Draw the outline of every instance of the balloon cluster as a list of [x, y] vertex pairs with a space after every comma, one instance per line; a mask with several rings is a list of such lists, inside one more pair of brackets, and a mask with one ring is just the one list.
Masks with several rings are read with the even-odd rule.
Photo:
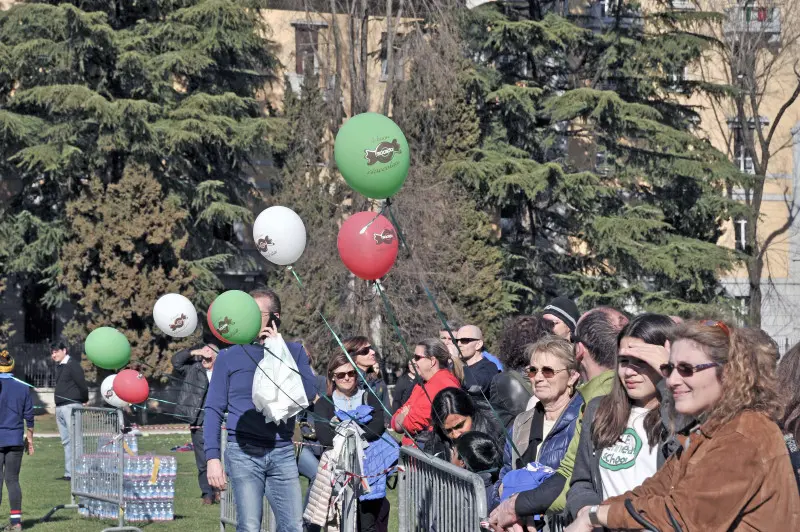
[[[334, 156], [339, 170], [347, 183], [356, 191], [371, 199], [386, 199], [398, 192], [405, 182], [410, 166], [409, 145], [400, 128], [390, 119], [378, 113], [364, 113], [353, 117], [341, 127], [335, 139]], [[399, 234], [389, 220], [381, 214], [370, 211], [354, 213], [341, 226], [336, 240], [339, 254], [345, 266], [359, 278], [372, 281], [379, 279], [388, 273], [394, 264], [399, 250]], [[293, 210], [283, 206], [272, 206], [260, 213], [253, 224], [253, 238], [259, 253], [270, 262], [282, 266], [290, 266], [299, 259], [305, 249], [307, 237], [304, 222]], [[230, 290], [219, 295], [208, 308], [206, 316], [209, 329], [216, 338], [227, 344], [248, 344], [255, 340], [261, 330], [262, 316], [256, 301], [246, 293], [238, 290]], [[161, 296], [153, 307], [154, 323], [165, 335], [176, 338], [186, 338], [195, 332], [198, 321], [198, 314], [192, 302], [182, 295], [172, 293]], [[110, 370], [119, 370], [130, 362], [131, 346], [125, 335], [112, 327], [98, 327], [87, 336], [84, 347], [88, 358], [98, 367]], [[117, 408], [143, 402], [149, 397], [149, 386], [143, 375], [131, 368], [105, 378], [101, 387], [102, 398], [109, 404]]]

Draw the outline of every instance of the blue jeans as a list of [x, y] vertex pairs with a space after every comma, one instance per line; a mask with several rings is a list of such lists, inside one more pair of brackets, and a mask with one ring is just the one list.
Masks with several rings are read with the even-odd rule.
[[299, 474], [309, 480], [309, 484], [304, 503], [304, 507], [307, 506], [311, 487], [313, 485], [319, 465], [319, 460], [308, 446], [302, 446], [297, 460]]
[[225, 452], [225, 467], [234, 491], [237, 515], [237, 532], [260, 532], [263, 510], [263, 498], [266, 496], [274, 515], [277, 526], [276, 532], [302, 532], [302, 504], [298, 470], [293, 445], [279, 448], [266, 448], [253, 445], [228, 442]]
[[82, 405], [76, 403], [74, 404], [68, 404], [56, 407], [56, 419], [62, 445], [64, 448], [65, 460], [64, 477], [72, 477], [72, 443], [71, 438], [72, 414], [72, 410]]

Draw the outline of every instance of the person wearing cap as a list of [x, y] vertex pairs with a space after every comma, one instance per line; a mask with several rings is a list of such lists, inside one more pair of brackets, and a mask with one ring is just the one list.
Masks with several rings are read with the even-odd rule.
[[558, 297], [553, 300], [544, 308], [542, 317], [547, 320], [553, 323], [553, 333], [571, 342], [574, 333], [580, 314], [576, 305], [571, 299], [564, 297]]
[[56, 419], [61, 441], [65, 455], [65, 466], [63, 480], [71, 480], [72, 471], [71, 422], [72, 410], [87, 403], [89, 398], [88, 386], [86, 382], [84, 372], [80, 362], [80, 355], [74, 357], [69, 354], [66, 342], [62, 340], [51, 344], [51, 358], [56, 364], [56, 381], [54, 395], [56, 410]]
[[198, 479], [203, 504], [207, 505], [219, 501], [219, 491], [213, 489], [208, 482], [206, 456], [204, 450], [204, 437], [203, 433], [204, 407], [205, 400], [219, 348], [214, 342], [206, 338], [206, 343], [176, 353], [172, 358], [174, 374], [182, 380], [182, 386], [177, 400], [176, 414], [189, 423], [194, 453], [198, 470]]
[[13, 377], [14, 360], [4, 349], [0, 354], [0, 499], [2, 494], [2, 483], [4, 479], [8, 491], [10, 512], [10, 523], [2, 530], [9, 531], [22, 530], [21, 519], [22, 494], [19, 479], [23, 452], [27, 451], [31, 456], [34, 452], [33, 439], [34, 416], [32, 400], [29, 387]]

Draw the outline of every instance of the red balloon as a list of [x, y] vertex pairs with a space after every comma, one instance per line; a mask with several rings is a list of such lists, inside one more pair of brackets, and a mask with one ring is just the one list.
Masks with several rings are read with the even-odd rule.
[[134, 404], [142, 403], [149, 397], [149, 385], [144, 376], [136, 371], [131, 369], [127, 369], [119, 372], [113, 382], [113, 392], [122, 400]]
[[207, 313], [207, 323], [213, 335], [218, 339], [223, 342], [227, 344], [232, 344], [232, 343], [220, 335], [215, 327], [214, 327], [211, 316], [211, 311], [213, 304], [209, 306]]
[[359, 278], [366, 280], [375, 280], [384, 276], [392, 267], [398, 254], [399, 244], [396, 230], [387, 218], [374, 212], [367, 211], [354, 214], [343, 223], [339, 231], [337, 242], [339, 254], [346, 267]]

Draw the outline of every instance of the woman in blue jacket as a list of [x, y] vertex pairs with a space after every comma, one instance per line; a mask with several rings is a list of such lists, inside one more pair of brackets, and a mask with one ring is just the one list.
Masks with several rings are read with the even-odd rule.
[[529, 378], [538, 401], [534, 407], [516, 417], [511, 430], [511, 438], [505, 447], [503, 468], [500, 473], [500, 479], [495, 486], [495, 496], [491, 502], [492, 508], [500, 503], [500, 498], [509, 487], [503, 485], [503, 479], [509, 471], [525, 468], [530, 462], [557, 470], [566, 452], [574, 433], [583, 403], [583, 397], [575, 390], [579, 378], [578, 367], [572, 346], [568, 341], [550, 334], [526, 348], [531, 365], [527, 368]]
[[[32, 455], [34, 451], [33, 444], [33, 432], [34, 420], [32, 400], [27, 386], [15, 380], [12, 373], [14, 368], [14, 360], [5, 350], [0, 352], [0, 498], [2, 494], [2, 483], [4, 479], [9, 494], [10, 522], [4, 530], [9, 531], [22, 530], [21, 519], [22, 494], [19, 479], [23, 450]], [[27, 439], [24, 435], [26, 422], [27, 424]]]

